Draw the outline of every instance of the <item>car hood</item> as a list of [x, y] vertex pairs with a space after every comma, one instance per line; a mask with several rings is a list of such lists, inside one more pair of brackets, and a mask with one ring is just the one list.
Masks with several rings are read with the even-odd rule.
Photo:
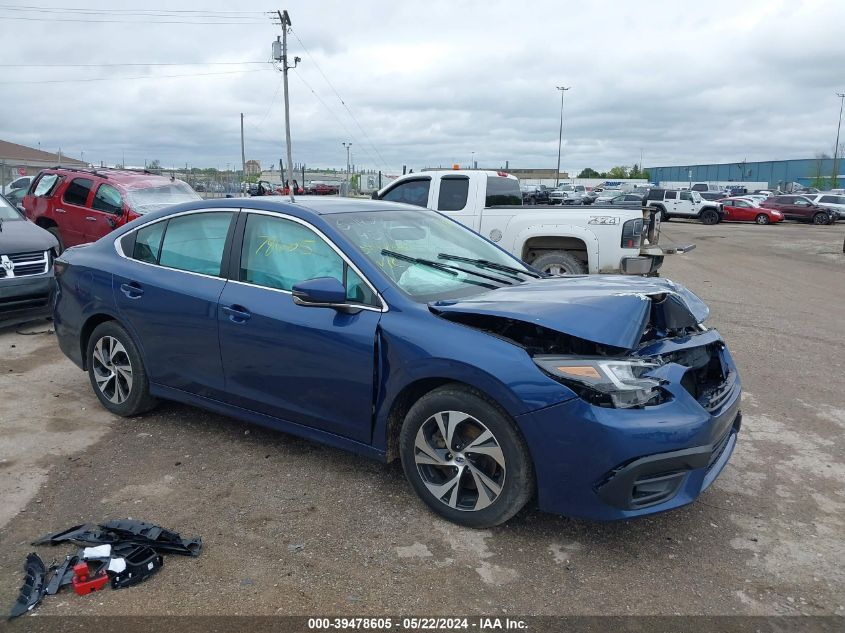
[[31, 251], [44, 251], [58, 246], [56, 238], [49, 232], [26, 220], [4, 220], [0, 232], [0, 254], [8, 254]]
[[512, 286], [505, 286], [467, 299], [433, 302], [428, 305], [434, 312], [447, 315], [451, 313], [484, 315], [517, 320], [534, 324], [592, 342], [627, 349], [635, 349], [650, 323], [669, 329], [692, 327], [703, 322], [709, 316], [709, 310], [705, 303], [685, 287], [666, 279], [613, 275], [609, 276], [576, 276], [547, 278]]

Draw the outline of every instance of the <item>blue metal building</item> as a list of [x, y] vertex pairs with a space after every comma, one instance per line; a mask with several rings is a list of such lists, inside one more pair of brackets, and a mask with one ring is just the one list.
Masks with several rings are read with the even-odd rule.
[[[809, 186], [819, 176], [825, 179], [825, 186], [829, 186], [833, 168], [833, 159], [812, 159], [801, 159], [729, 163], [648, 167], [650, 180], [658, 184], [662, 182], [729, 182], [733, 181], [748, 182], [767, 182], [769, 187], [774, 188], [796, 182]], [[837, 186], [841, 187], [845, 181], [845, 177], [839, 174]], [[843, 158], [838, 158], [839, 173], [843, 172]]]

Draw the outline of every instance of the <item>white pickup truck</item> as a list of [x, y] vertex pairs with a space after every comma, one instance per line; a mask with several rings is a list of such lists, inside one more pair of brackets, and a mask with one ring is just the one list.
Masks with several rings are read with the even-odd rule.
[[664, 250], [657, 244], [659, 237], [659, 216], [655, 211], [644, 210], [639, 206], [593, 206], [589, 207], [523, 206], [518, 178], [505, 172], [474, 170], [432, 170], [402, 176], [374, 194], [373, 198], [405, 203], [437, 210], [474, 230], [538, 269], [551, 274], [609, 273], [652, 274], [660, 268], [665, 254], [682, 251], [681, 248]]

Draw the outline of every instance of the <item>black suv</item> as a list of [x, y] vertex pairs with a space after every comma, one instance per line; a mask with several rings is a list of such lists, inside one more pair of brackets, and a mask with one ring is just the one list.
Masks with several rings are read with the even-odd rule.
[[550, 189], [544, 185], [523, 185], [520, 187], [522, 194], [523, 204], [531, 205], [536, 204], [549, 204], [549, 197]]

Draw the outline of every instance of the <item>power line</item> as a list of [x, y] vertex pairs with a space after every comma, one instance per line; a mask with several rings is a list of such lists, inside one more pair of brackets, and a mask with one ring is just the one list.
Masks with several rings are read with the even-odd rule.
[[11, 68], [78, 68], [123, 67], [169, 66], [219, 66], [242, 65], [263, 65], [272, 63], [268, 61], [245, 61], [243, 62], [190, 62], [178, 63], [174, 62], [126, 63], [100, 63], [66, 64], [55, 63], [43, 64], [36, 63], [28, 64], [0, 64], [0, 67]]
[[[319, 64], [304, 44], [296, 32], [291, 28], [291, 32], [302, 47], [304, 51], [308, 56], [347, 112], [350, 117], [364, 136], [378, 156], [381, 162], [382, 167], [387, 168], [387, 164], [383, 157], [369, 136], [342, 97], [323, 71]], [[366, 146], [362, 144], [360, 145], [365, 148]]]
[[261, 15], [275, 15], [275, 12], [269, 11], [225, 10], [203, 9], [192, 10], [162, 9], [122, 9], [79, 7], [53, 7], [37, 5], [6, 4], [1, 3], [0, 8], [6, 9], [30, 11], [50, 11], [55, 12], [78, 13], [121, 14], [198, 14], [209, 15], [213, 14], [230, 15], [256, 14]]
[[112, 81], [135, 80], [163, 79], [168, 78], [188, 78], [206, 76], [224, 75], [262, 72], [261, 68], [252, 70], [241, 70], [201, 73], [162, 75], [132, 76], [120, 77], [82, 78], [71, 79], [45, 80], [0, 81], [0, 85], [16, 85], [49, 84], [70, 83]]
[[178, 24], [201, 25], [265, 25], [266, 21], [248, 21], [234, 22], [212, 21], [166, 20], [102, 20], [75, 18], [33, 17], [15, 16], [1, 15], [0, 20], [11, 20], [28, 21], [49, 22], [96, 23], [118, 23], [141, 24]]

